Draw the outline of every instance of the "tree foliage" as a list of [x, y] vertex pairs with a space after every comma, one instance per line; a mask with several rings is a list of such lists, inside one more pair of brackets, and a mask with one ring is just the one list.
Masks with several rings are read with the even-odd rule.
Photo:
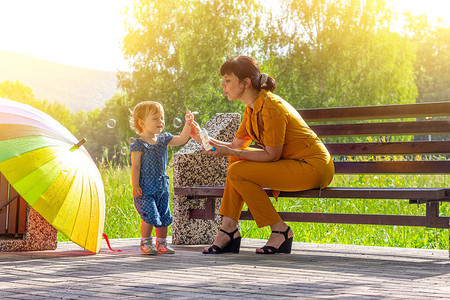
[[[278, 25], [282, 30], [276, 40], [279, 49], [283, 49], [283, 55], [277, 55], [270, 64], [277, 79], [280, 90], [297, 107], [318, 107], [390, 104], [414, 101], [417, 92], [414, 82], [414, 50], [409, 43], [408, 39], [392, 31], [393, 16], [383, 1], [371, 0], [366, 1], [352, 0], [290, 0], [284, 2], [283, 16]], [[283, 23], [283, 19], [289, 20]]]
[[283, 0], [283, 14], [274, 15], [258, 1], [190, 1], [186, 0], [150, 1], [140, 0], [135, 7], [135, 24], [128, 24], [128, 33], [124, 39], [124, 52], [135, 68], [130, 74], [121, 73], [121, 85], [133, 99], [133, 103], [150, 99], [160, 101], [165, 107], [169, 119], [182, 115], [185, 109], [200, 110], [207, 119], [216, 112], [241, 111], [239, 103], [230, 104], [225, 101], [219, 86], [219, 68], [226, 59], [240, 55], [254, 56], [259, 60], [262, 70], [273, 76], [278, 82], [277, 92], [298, 107], [314, 107], [401, 103], [414, 101], [417, 91], [414, 81], [414, 49], [408, 39], [392, 31], [393, 14], [387, 9], [384, 1], [376, 0], [361, 1], [357, 0]]
[[414, 16], [410, 13], [406, 13], [406, 18], [407, 24], [405, 28], [406, 33], [410, 36], [412, 42], [416, 48], [416, 52], [417, 58], [415, 64], [415, 70], [417, 75], [416, 79], [416, 83], [418, 90], [417, 102], [447, 101], [450, 100], [450, 27], [445, 28], [441, 26], [431, 26], [428, 21], [426, 16]]
[[234, 111], [240, 104], [224, 105], [224, 98], [219, 86], [219, 69], [224, 60], [243, 53], [252, 54], [250, 49], [257, 48], [262, 33], [259, 27], [261, 5], [253, 1], [231, 1], [227, 0], [207, 1], [166, 0], [144, 1], [140, 0], [135, 7], [135, 24], [128, 24], [128, 33], [124, 39], [124, 53], [134, 67], [132, 74], [121, 74], [121, 85], [132, 99], [134, 104], [144, 100], [153, 100], [161, 102], [165, 108], [167, 121], [183, 115], [186, 109], [198, 111], [207, 119], [216, 112]]

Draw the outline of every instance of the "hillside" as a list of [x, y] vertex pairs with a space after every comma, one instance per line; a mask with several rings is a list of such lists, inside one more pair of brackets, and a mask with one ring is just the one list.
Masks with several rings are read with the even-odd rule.
[[67, 106], [70, 109], [74, 111], [83, 110], [90, 110], [102, 107], [105, 101], [109, 99], [118, 92], [116, 74], [113, 72], [109, 72], [79, 68], [57, 63], [51, 62], [25, 55], [0, 50], [0, 82], [7, 81], [18, 81], [24, 85], [30, 87], [37, 99], [43, 100], [45, 99], [51, 102], [56, 101]]

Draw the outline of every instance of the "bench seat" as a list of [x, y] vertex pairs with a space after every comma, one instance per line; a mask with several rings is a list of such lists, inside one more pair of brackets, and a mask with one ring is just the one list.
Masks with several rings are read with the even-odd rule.
[[[450, 189], [442, 188], [384, 188], [362, 187], [330, 187], [323, 189], [314, 189], [310, 190], [289, 192], [281, 191], [279, 197], [306, 198], [342, 198], [365, 199], [408, 199], [414, 201], [450, 201]], [[220, 198], [223, 196], [224, 186], [195, 186], [193, 187], [175, 187], [174, 191], [177, 195], [186, 196], [190, 199], [210, 197], [216, 197]], [[272, 190], [265, 188], [267, 194], [272, 197]]]

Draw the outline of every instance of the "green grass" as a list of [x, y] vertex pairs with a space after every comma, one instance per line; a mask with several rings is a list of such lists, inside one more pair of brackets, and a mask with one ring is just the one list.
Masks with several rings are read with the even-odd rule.
[[[306, 223], [293, 223], [289, 224], [294, 231], [294, 241], [302, 242], [384, 246], [438, 249], [449, 249], [449, 231], [445, 229], [438, 229], [418, 227], [392, 226], [357, 225]], [[106, 215], [104, 232], [111, 238], [131, 238], [140, 236], [140, 218], [134, 206], [131, 190], [131, 182], [130, 167], [117, 167], [106, 163], [99, 166], [104, 182], [106, 198]], [[388, 214], [417, 215], [425, 215], [425, 205], [412, 205], [403, 200], [333, 199], [313, 199], [279, 198], [274, 204], [277, 211], [328, 212], [351, 213]], [[361, 175], [337, 175], [331, 186], [388, 187], [449, 187], [448, 175], [411, 175], [397, 176], [389, 175], [383, 176]], [[270, 234], [269, 227], [258, 229], [254, 221], [241, 221], [241, 230], [243, 237], [250, 238], [267, 239]], [[450, 203], [444, 203], [440, 209], [440, 215], [450, 216]], [[58, 241], [66, 241], [65, 236], [59, 235]], [[172, 178], [172, 171], [170, 167], [168, 171]], [[169, 236], [172, 230], [169, 226]]]
[[[332, 224], [306, 223], [296, 223], [289, 223], [295, 233], [294, 240], [299, 242], [328, 243], [398, 247], [441, 249], [449, 249], [449, 229], [439, 229], [418, 227]], [[313, 199], [279, 198], [278, 202], [273, 201], [277, 211], [292, 211], [334, 213], [396, 214], [407, 215], [425, 215], [425, 205], [412, 205], [404, 200], [343, 199]], [[336, 175], [331, 186], [366, 187], [448, 187], [448, 175], [416, 175], [398, 176], [388, 175], [382, 176], [360, 175]], [[242, 221], [241, 226], [243, 236], [255, 238], [267, 239], [271, 233], [269, 228], [258, 229], [252, 221]], [[440, 216], [450, 216], [450, 203], [444, 203], [440, 208]]]

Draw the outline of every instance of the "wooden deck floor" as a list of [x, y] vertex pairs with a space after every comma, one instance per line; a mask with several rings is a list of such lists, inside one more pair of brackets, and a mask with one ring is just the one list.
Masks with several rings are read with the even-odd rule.
[[254, 248], [263, 245], [264, 241], [244, 239], [240, 254], [204, 255], [200, 253], [202, 246], [175, 246], [176, 254], [170, 255], [147, 256], [139, 254], [138, 239], [111, 240], [113, 248], [120, 248], [123, 252], [112, 252], [104, 245], [100, 254], [92, 255], [70, 242], [59, 244], [58, 249], [54, 251], [15, 253], [0, 253], [0, 299], [111, 298], [115, 299], [132, 298], [196, 299], [209, 298], [233, 298], [242, 297], [246, 299], [295, 298], [383, 299], [389, 298], [420, 299], [450, 298], [450, 262], [447, 251], [433, 250], [318, 244], [294, 243], [292, 255], [255, 255]]

